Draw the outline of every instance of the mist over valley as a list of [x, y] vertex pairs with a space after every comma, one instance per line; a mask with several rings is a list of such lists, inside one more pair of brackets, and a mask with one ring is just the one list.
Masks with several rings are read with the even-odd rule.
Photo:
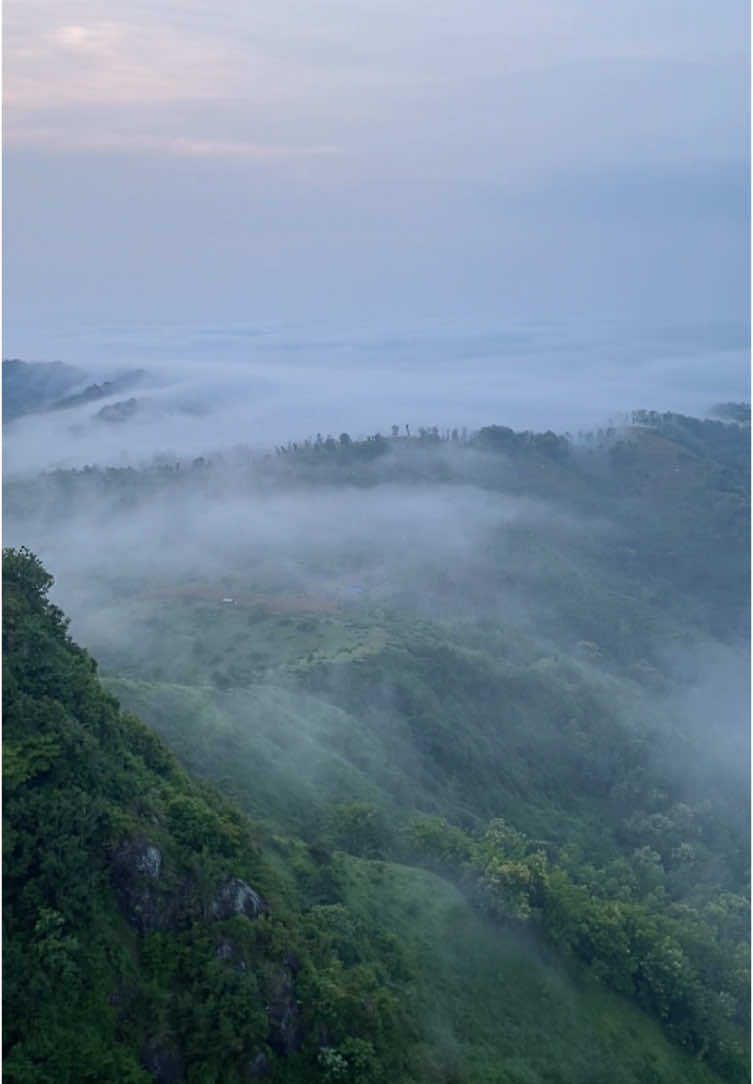
[[[272, 410], [266, 425], [316, 419], [315, 369], [258, 366], [162, 363], [96, 373], [6, 362], [3, 375], [18, 413], [6, 425], [5, 563], [23, 570], [27, 546], [56, 577], [50, 597], [69, 616], [71, 635], [98, 661], [101, 684], [164, 739], [183, 765], [251, 817], [259, 842], [250, 882], [304, 962], [305, 980], [274, 963], [260, 942], [222, 941], [283, 983], [282, 1023], [258, 1023], [245, 1048], [274, 1080], [321, 1072], [330, 1057], [371, 1059], [375, 1081], [389, 1068], [408, 1079], [517, 1080], [516, 1071], [549, 1073], [550, 1061], [531, 1044], [548, 990], [558, 988], [551, 1034], [567, 1080], [585, 1080], [585, 1063], [563, 1036], [575, 1026], [599, 1068], [620, 1065], [626, 1081], [639, 1080], [648, 1056], [665, 1080], [743, 1080], [744, 984], [749, 736], [748, 547], [749, 407], [719, 398], [705, 419], [668, 411], [622, 411], [598, 427], [564, 435], [498, 424], [430, 426], [400, 421], [366, 436], [332, 403], [339, 425], [265, 445], [262, 410]], [[289, 997], [322, 981], [330, 951], [345, 982], [375, 982], [393, 1000], [389, 1026], [401, 1040], [383, 1046], [384, 1016], [355, 1022], [344, 1002], [328, 1024], [320, 992], [291, 1018]], [[194, 827], [186, 836], [157, 789], [139, 836], [184, 871], [192, 845], [205, 855], [201, 884], [222, 874]], [[129, 910], [135, 886], [116, 904], [145, 940], [194, 928], [211, 901], [173, 920], [169, 893], [138, 920]], [[235, 1055], [190, 1055], [168, 998], [159, 1049], [224, 1075]], [[319, 923], [357, 923], [325, 956], [299, 939], [316, 914]], [[637, 1049], [612, 1033], [618, 1053], [606, 1053], [604, 1011], [642, 1034]], [[443, 944], [450, 922], [470, 961], [481, 951], [494, 966], [469, 972]], [[395, 369], [380, 406], [362, 385], [363, 410], [406, 408]], [[434, 392], [469, 422], [468, 401], [455, 397], [440, 365], [433, 375]], [[528, 975], [517, 1008], [502, 992], [493, 972]], [[412, 963], [382, 960], [384, 936], [396, 937]], [[464, 1024], [457, 999], [489, 1005]], [[41, 781], [59, 770], [36, 760], [30, 776]], [[618, 964], [608, 940], [616, 936], [625, 955]], [[423, 944], [418, 929], [434, 922], [432, 939]], [[32, 755], [25, 736], [13, 756]], [[447, 991], [438, 1001], [431, 974]], [[468, 370], [452, 368], [459, 387]]]
[[173, 0], [6, 0], [3, 10], [3, 1078], [11, 1084], [744, 1084], [750, 1076], [750, 23], [742, 2], [509, 4], [506, 0], [179, 4]]
[[[138, 465], [161, 453], [191, 458], [237, 444], [263, 451], [321, 433], [338, 437], [345, 429], [354, 438], [403, 426], [478, 429], [497, 420], [514, 428], [563, 433], [598, 428], [640, 406], [703, 417], [713, 403], [749, 399], [744, 325], [653, 327], [605, 322], [600, 327], [566, 320], [547, 325], [510, 322], [480, 330], [470, 322], [426, 320], [396, 326], [389, 336], [374, 328], [331, 324], [238, 326], [232, 329], [189, 327], [84, 329], [50, 335], [41, 329], [5, 330], [6, 358], [17, 343], [20, 357], [64, 358], [61, 365], [18, 371], [5, 393], [5, 415], [15, 414], [4, 444], [4, 473], [55, 466]], [[38, 384], [45, 372], [66, 383], [50, 396], [32, 384], [32, 371]]]

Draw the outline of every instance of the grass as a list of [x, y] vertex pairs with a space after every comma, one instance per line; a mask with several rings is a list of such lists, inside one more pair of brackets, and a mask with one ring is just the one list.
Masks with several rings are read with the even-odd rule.
[[[409, 958], [410, 981], [398, 987], [422, 1036], [418, 1050], [424, 1080], [481, 1084], [589, 1084], [608, 1080], [623, 1084], [710, 1084], [718, 1079], [706, 1068], [666, 1042], [657, 1025], [627, 1001], [611, 993], [577, 970], [568, 970], [527, 933], [502, 930], [487, 920], [450, 881], [427, 871], [389, 861], [370, 861], [339, 853], [334, 860], [336, 896], [365, 930], [386, 930], [398, 936]], [[390, 760], [384, 737], [360, 717], [304, 690], [268, 685], [229, 689], [108, 678], [106, 686], [166, 739], [188, 767], [212, 780], [279, 838], [273, 847], [267, 833], [265, 848], [295, 908], [313, 905], [333, 883], [301, 843], [288, 838], [290, 833], [316, 840], [331, 802], [355, 799], [372, 802], [393, 825], [417, 808], [451, 810], [456, 797], [424, 787], [408, 761]], [[509, 772], [509, 806], [546, 838], [555, 823], [566, 840], [586, 839], [591, 859], [609, 855], [610, 845], [578, 812], [565, 813], [558, 793], [526, 792], [519, 763]], [[413, 646], [430, 646], [437, 638], [423, 628]], [[555, 666], [550, 679], [562, 690], [562, 676]], [[386, 640], [395, 650], [394, 628]]]
[[410, 947], [419, 980], [411, 997], [411, 1010], [424, 1029], [427, 1079], [472, 1081], [476, 1084], [526, 1084], [543, 1081], [559, 1084], [602, 1084], [606, 1079], [621, 1084], [700, 1084], [718, 1079], [708, 1070], [667, 1043], [657, 1026], [637, 1009], [576, 971], [567, 971], [526, 933], [500, 930], [476, 911], [453, 884], [429, 872], [391, 863], [378, 863], [350, 858], [343, 865], [344, 900], [351, 912], [395, 932]]

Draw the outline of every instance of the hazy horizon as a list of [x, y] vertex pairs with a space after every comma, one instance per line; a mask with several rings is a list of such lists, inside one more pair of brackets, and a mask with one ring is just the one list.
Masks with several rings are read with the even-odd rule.
[[[586, 328], [571, 324], [513, 325], [484, 332], [446, 320], [391, 329], [343, 328], [325, 325], [205, 328], [191, 327], [73, 329], [69, 335], [47, 338], [37, 330], [37, 359], [60, 360], [81, 368], [81, 387], [127, 369], [144, 369], [147, 375], [132, 388], [79, 407], [17, 419], [5, 433], [5, 475], [57, 466], [140, 463], [161, 452], [182, 456], [203, 454], [236, 444], [265, 449], [320, 433], [337, 436], [345, 430], [356, 437], [405, 425], [476, 429], [488, 424], [505, 424], [517, 429], [570, 431], [600, 427], [638, 407], [704, 416], [715, 402], [749, 400], [749, 380], [744, 326], [697, 329]], [[135, 396], [140, 411], [128, 421], [107, 425], [95, 418], [99, 409]]]
[[452, 4], [297, 3], [250, 8], [230, 0], [212, 6], [67, 0], [8, 1], [4, 10], [5, 108], [4, 216], [6, 352], [25, 357], [39, 350], [20, 333], [38, 327], [58, 336], [73, 327], [290, 322], [392, 328], [424, 319], [450, 320], [488, 329], [526, 322], [615, 320], [644, 326], [747, 322], [749, 310], [749, 12], [742, 0], [713, 9], [695, 1], [680, 12], [667, 0], [643, 9], [624, 0], [607, 8], [591, 0], [529, 8], [478, 0], [462, 11]]
[[693, 2], [681, 18], [668, 0], [643, 11], [624, 0], [606, 10], [592, 0], [529, 9], [478, 0], [462, 12], [449, 4], [300, 3], [251, 8], [226, 0], [205, 11], [200, 5], [9, 0], [5, 10], [4, 357], [68, 362], [94, 381], [128, 367], [148, 370], [151, 386], [130, 393], [150, 400], [125, 427], [92, 426], [92, 410], [18, 422], [6, 437], [6, 469], [143, 458], [162, 450], [185, 454], [242, 442], [267, 447], [323, 432], [365, 434], [397, 425], [479, 426], [492, 423], [563, 432], [607, 424], [610, 417], [639, 407], [703, 414], [715, 401], [749, 399], [749, 176], [748, 11], [738, 0], [721, 11]]

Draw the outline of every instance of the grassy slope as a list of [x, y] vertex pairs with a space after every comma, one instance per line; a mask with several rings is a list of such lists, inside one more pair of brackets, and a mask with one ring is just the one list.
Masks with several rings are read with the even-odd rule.
[[[626, 812], [614, 798], [620, 788], [681, 786], [696, 753], [691, 741], [656, 706], [657, 673], [620, 675], [589, 656], [590, 648], [572, 658], [523, 636], [474, 627], [433, 625], [382, 612], [350, 618], [342, 615], [255, 616], [251, 623], [242, 611], [191, 609], [182, 604], [160, 610], [161, 634], [145, 664], [126, 659], [125, 677], [109, 678], [112, 690], [151, 723], [195, 771], [206, 773], [255, 812], [280, 817], [286, 826], [303, 831], [324, 802], [358, 798], [379, 804], [390, 817], [416, 809], [439, 814], [467, 826], [493, 816], [504, 816], [532, 837], [561, 843], [577, 841], [598, 862], [615, 852], [614, 831]], [[708, 786], [697, 798], [719, 806], [724, 797]], [[159, 673], [163, 680], [142, 680]]]
[[[261, 825], [252, 826], [230, 804], [184, 775], [161, 742], [132, 717], [122, 715], [96, 680], [91, 660], [69, 640], [62, 617], [27, 578], [32, 561], [10, 554], [4, 587], [5, 1049], [4, 1076], [17, 1084], [64, 1084], [88, 1080], [237, 1082], [254, 1080], [260, 1057], [268, 1080], [288, 1084], [314, 1080], [472, 1082], [581, 1081], [605, 1075], [627, 1082], [644, 1081], [650, 1064], [662, 1080], [712, 1084], [715, 1076], [666, 1043], [651, 1023], [609, 995], [600, 996], [540, 958], [535, 947], [492, 929], [455, 888], [433, 874], [389, 863], [318, 853]], [[268, 902], [268, 916], [215, 918], [212, 901], [228, 876], [247, 878]], [[155, 880], [125, 856], [147, 843], [161, 852], [161, 869]], [[321, 1060], [322, 1046], [336, 1059], [328, 1070]]]
[[[45, 601], [46, 574], [27, 554], [4, 554], [3, 774], [4, 778], [4, 1078], [17, 1084], [74, 1084], [83, 1081], [240, 1082], [254, 1079], [260, 1057], [267, 1079], [292, 1084], [319, 1079], [319, 1048], [326, 1040], [335, 1048], [351, 1035], [363, 1041], [377, 1072], [403, 1081], [412, 1037], [391, 989], [399, 983], [385, 960], [363, 976], [341, 958], [354, 953], [347, 935], [335, 947], [327, 913], [315, 914], [277, 861], [274, 841], [212, 790], [188, 778], [159, 739], [132, 717], [123, 715], [98, 684], [91, 659], [68, 638], [63, 616]], [[240, 877], [266, 899], [266, 915], [228, 914], [222, 890]], [[334, 1007], [329, 1009], [320, 992], [326, 987]], [[149, 852], [159, 860], [143, 865]]]
[[[621, 816], [609, 794], [650, 754], [655, 773], [670, 772], [671, 756], [664, 761], [652, 720], [622, 710], [628, 700], [641, 701], [641, 685], [661, 678], [648, 667], [632, 675], [630, 666], [645, 663], [643, 645], [684, 621], [683, 597], [672, 584], [673, 550], [684, 537], [693, 539], [686, 582], [692, 583], [693, 560], [707, 561], [708, 533], [726, 513], [722, 494], [703, 538], [694, 529], [696, 512], [712, 484], [714, 464], [691, 467], [664, 438], [636, 435], [651, 453], [621, 469], [644, 519], [671, 506], [671, 529], [640, 533], [643, 561], [660, 572], [648, 579], [633, 557], [584, 547], [569, 552], [529, 536], [518, 539], [524, 560], [534, 546], [551, 579], [533, 586], [558, 592], [547, 635], [568, 635], [574, 659], [493, 631], [439, 629], [383, 613], [349, 617], [317, 608], [280, 614], [256, 601], [228, 611], [194, 598], [141, 598], [131, 612], [154, 634], [141, 656], [115, 643], [104, 651], [109, 688], [163, 735], [191, 769], [215, 781], [246, 810], [267, 819], [270, 832], [263, 846], [269, 884], [296, 924], [313, 908], [340, 904], [365, 935], [348, 940], [348, 950], [374, 965], [382, 951], [384, 928], [400, 935], [408, 960], [392, 970], [390, 982], [420, 1026], [409, 1079], [528, 1084], [532, 1081], [713, 1081], [710, 1070], [669, 1045], [648, 1017], [580, 974], [568, 974], [529, 940], [522, 944], [490, 927], [447, 880], [405, 865], [327, 853], [317, 858], [293, 836], [326, 840], [328, 807], [353, 797], [375, 803], [385, 823], [387, 854], [404, 818], [416, 808], [442, 814], [466, 826], [500, 813], [536, 839], [579, 845], [597, 865], [619, 851], [615, 836]], [[531, 461], [529, 471], [515, 471], [515, 485], [598, 506], [598, 495], [568, 468]], [[577, 658], [577, 641], [594, 641], [599, 657]], [[627, 747], [636, 751], [634, 763], [621, 763]], [[673, 734], [672, 753], [683, 738]]]
[[347, 868], [345, 899], [356, 914], [373, 916], [409, 943], [417, 964], [418, 979], [414, 1011], [420, 1012], [431, 1080], [468, 1080], [478, 1084], [530, 1084], [534, 1081], [587, 1084], [610, 1079], [619, 1084], [650, 1080], [681, 1084], [709, 1080], [707, 1070], [669, 1048], [658, 1027], [635, 1008], [579, 975], [568, 974], [532, 940], [499, 931], [478, 914], [456, 888], [432, 873], [399, 865], [351, 861]]
[[[609, 993], [578, 972], [566, 975], [556, 961], [527, 937], [522, 941], [489, 925], [455, 886], [434, 874], [397, 863], [364, 860], [342, 855], [338, 861], [338, 897], [358, 922], [377, 921], [403, 938], [414, 966], [410, 1011], [420, 1014], [428, 1079], [502, 1082], [602, 1080], [606, 1074], [620, 1082], [714, 1080], [711, 1072], [668, 1045], [655, 1024], [623, 999]], [[387, 779], [384, 751], [359, 719], [308, 695], [263, 687], [222, 692], [109, 679], [107, 685], [155, 726], [193, 769], [212, 777], [248, 811], [263, 809], [289, 830], [295, 826], [310, 839], [325, 834], [328, 803], [355, 798], [372, 801], [397, 823], [411, 811], [405, 804], [396, 816], [391, 796], [375, 782]], [[582, 819], [565, 817], [554, 802], [527, 816], [551, 828], [556, 820], [565, 839], [579, 833], [586, 846], [589, 834]], [[352, 746], [370, 758], [365, 773], [336, 751], [345, 730], [351, 732]], [[402, 781], [417, 808], [437, 808], [436, 792], [422, 792]], [[449, 794], [443, 810], [453, 807]]]

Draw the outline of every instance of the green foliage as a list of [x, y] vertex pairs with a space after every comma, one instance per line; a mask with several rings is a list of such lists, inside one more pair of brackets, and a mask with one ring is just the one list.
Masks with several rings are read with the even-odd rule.
[[44, 734], [14, 743], [7, 742], [3, 751], [3, 785], [11, 789], [25, 783], [39, 774], [47, 772], [61, 753], [61, 746], [53, 736]]
[[389, 833], [383, 817], [374, 805], [364, 802], [334, 803], [324, 814], [322, 834], [325, 840], [332, 846], [341, 848], [352, 854], [368, 858], [382, 858], [389, 847]]
[[543, 852], [533, 849], [525, 837], [501, 822], [493, 822], [479, 839], [474, 856], [483, 901], [500, 920], [522, 922], [534, 921], [555, 947], [587, 965], [601, 982], [630, 997], [660, 1021], [670, 1037], [715, 1067], [726, 1080], [746, 1080], [749, 1072], [742, 1036], [748, 1012], [748, 991], [737, 984], [731, 944], [697, 936], [704, 928], [701, 916], [690, 906], [668, 912], [651, 894], [628, 901], [605, 899], [572, 880], [564, 869], [551, 866]]
[[472, 844], [467, 834], [444, 818], [435, 815], [421, 814], [411, 819], [402, 829], [400, 835], [401, 849], [405, 856], [413, 861], [437, 870], [458, 872], [470, 858], [472, 851]]
[[[53, 579], [28, 549], [4, 554], [5, 1072], [10, 1081], [149, 1080], [157, 1063], [172, 1065], [177, 1079], [232, 1082], [259, 1074], [287, 1084], [320, 1080], [485, 1082], [613, 1080], [617, 1084], [735, 1081], [747, 1075], [748, 938], [746, 783], [703, 760], [687, 719], [668, 705], [684, 681], [665, 651], [734, 637], [746, 619], [748, 453], [740, 426], [644, 413], [624, 427], [577, 440], [490, 427], [471, 437], [425, 428], [417, 436], [316, 438], [239, 471], [244, 496], [263, 478], [280, 486], [357, 484], [366, 495], [376, 479], [463, 484], [549, 503], [547, 525], [508, 524], [486, 536], [481, 590], [469, 599], [461, 576], [440, 620], [418, 620], [422, 591], [442, 591], [430, 578], [402, 586], [378, 611], [364, 600], [303, 602], [275, 596], [219, 611], [195, 584], [118, 583], [99, 622], [136, 629], [126, 646], [106, 648], [107, 687], [158, 730], [179, 757], [97, 683], [93, 660], [70, 640], [66, 618], [47, 598]], [[7, 490], [8, 508], [36, 505], [56, 519], [97, 494], [118, 507], [226, 479], [221, 462], [201, 459], [187, 469], [61, 472]], [[230, 913], [217, 905], [241, 881], [264, 899], [263, 914]], [[497, 602], [521, 598], [536, 622], [499, 615]], [[609, 528], [578, 532], [567, 518], [603, 517]], [[186, 768], [218, 786], [225, 797], [187, 775]], [[247, 569], [225, 576], [228, 595]]]
[[[51, 582], [35, 557], [22, 551], [7, 551], [6, 558], [4, 772], [5, 1075], [11, 1081], [148, 1080], [151, 1064], [170, 1063], [181, 1078], [222, 1082], [247, 1079], [241, 1067], [262, 1056], [273, 1079], [306, 1080], [321, 1078], [317, 1043], [305, 1039], [326, 1018], [346, 1063], [363, 1081], [383, 1079], [384, 1065], [396, 1064], [391, 1047], [408, 1048], [394, 997], [386, 988], [390, 970], [373, 971], [356, 929], [339, 921], [336, 933], [310, 944], [303, 915], [285, 903], [286, 891], [259, 853], [246, 819], [208, 788], [190, 782], [158, 739], [132, 716], [120, 714], [115, 700], [98, 687], [90, 658], [70, 641], [62, 615], [45, 598]], [[253, 919], [216, 910], [227, 878], [246, 878], [272, 901], [269, 913]], [[354, 809], [337, 813], [363, 846], [374, 838], [367, 811]], [[326, 1001], [305, 1002], [329, 987], [333, 1008], [327, 1018]], [[305, 1027], [298, 1022], [304, 1003]]]
[[338, 1048], [324, 1047], [319, 1053], [318, 1060], [323, 1072], [322, 1079], [328, 1084], [335, 1084], [340, 1081], [350, 1084], [379, 1084], [379, 1067], [372, 1044], [359, 1038], [349, 1037]]

